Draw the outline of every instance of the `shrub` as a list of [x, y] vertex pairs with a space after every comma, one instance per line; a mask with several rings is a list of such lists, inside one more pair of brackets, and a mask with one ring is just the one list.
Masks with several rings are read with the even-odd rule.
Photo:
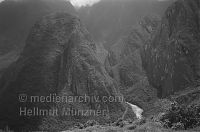
[[84, 129], [85, 128], [84, 124], [80, 123], [76, 123], [74, 126], [75, 129]]
[[90, 120], [88, 121], [84, 124], [85, 129], [86, 128], [92, 126], [98, 125], [100, 124], [96, 121], [94, 120]]
[[125, 123], [123, 119], [119, 118], [114, 124], [114, 126], [123, 127], [124, 127]]
[[176, 103], [172, 103], [171, 108], [164, 114], [160, 120], [163, 122], [164, 127], [175, 129], [177, 130], [194, 128], [200, 125], [200, 105], [192, 105], [188, 106], [180, 105]]
[[183, 130], [184, 128], [184, 124], [180, 122], [172, 124], [172, 129], [177, 130]]

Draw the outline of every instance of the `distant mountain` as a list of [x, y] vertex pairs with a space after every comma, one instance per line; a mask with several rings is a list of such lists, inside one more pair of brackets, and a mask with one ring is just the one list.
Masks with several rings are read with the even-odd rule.
[[[63, 13], [56, 13], [58, 14], [48, 15], [34, 25], [28, 37], [25, 48], [16, 63], [12, 64], [4, 74], [0, 82], [0, 103], [1, 107], [0, 112], [0, 128], [5, 128], [6, 125], [17, 131], [25, 130], [46, 130], [48, 131], [53, 130], [57, 131], [66, 129], [78, 122], [85, 122], [90, 119], [95, 119], [99, 122], [105, 122], [118, 119], [121, 116], [124, 109], [122, 103], [117, 101], [113, 102], [103, 102], [102, 97], [121, 97], [118, 87], [112, 78], [111, 79], [100, 61], [96, 58], [97, 54], [97, 48], [91, 38], [86, 29], [81, 24], [79, 19], [73, 16]], [[92, 115], [84, 116], [72, 115], [62, 116], [61, 112], [58, 116], [20, 116], [19, 113], [20, 107], [30, 109], [37, 108], [44, 109], [57, 108], [61, 110], [64, 108], [68, 109], [69, 108], [73, 110], [101, 110], [101, 116]], [[56, 94], [62, 97], [82, 97], [86, 96], [100, 98], [96, 101], [80, 102], [78, 100], [70, 102], [42, 102], [32, 103], [30, 97], [33, 96], [48, 96], [51, 94]], [[18, 96], [24, 93], [28, 96], [26, 103], [20, 102]], [[103, 110], [107, 110], [107, 113], [102, 114]]]
[[103, 0], [98, 3], [90, 7], [84, 7], [78, 10], [80, 16], [82, 20], [86, 25], [87, 28], [92, 35], [95, 39], [97, 41], [103, 42], [105, 47], [108, 48], [112, 45], [117, 42], [118, 39], [129, 31], [130, 28], [138, 22], [141, 18], [150, 14], [156, 14], [162, 16], [167, 7], [172, 3], [172, 1], [168, 1], [146, 0]]
[[143, 65], [146, 70], [151, 85], [158, 89], [158, 96], [162, 97], [166, 97], [168, 95], [172, 94], [177, 91], [185, 89], [186, 87], [200, 85], [200, 24], [200, 12], [199, 14], [200, 6], [200, 0], [179, 0], [169, 7], [165, 13], [161, 23], [152, 41], [145, 46], [144, 51]]
[[30, 30], [34, 23], [43, 16], [53, 12], [62, 12], [75, 13], [75, 11], [71, 3], [64, 0], [6, 0], [0, 3], [0, 55], [5, 54], [14, 49], [15, 50], [21, 50], [25, 44], [25, 41]]

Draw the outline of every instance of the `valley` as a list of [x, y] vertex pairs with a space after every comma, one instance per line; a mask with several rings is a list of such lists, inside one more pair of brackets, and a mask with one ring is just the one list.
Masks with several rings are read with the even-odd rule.
[[[102, 0], [92, 5], [84, 6], [79, 8], [75, 7], [68, 1], [61, 0], [57, 1], [53, 0], [24, 0], [18, 1], [6, 0], [0, 3], [0, 128], [3, 131], [13, 130], [17, 132], [23, 131], [82, 132], [189, 132], [195, 132], [200, 131], [200, 38], [200, 0], [194, 0], [160, 1], [154, 0], [126, 0], [122, 1], [106, 0]], [[50, 95], [56, 95], [53, 101], [47, 101]], [[33, 102], [30, 97], [38, 97], [38, 101]], [[66, 97], [73, 97], [66, 102], [62, 100]], [[66, 109], [64, 117], [61, 112]], [[22, 109], [26, 114], [20, 114]], [[89, 114], [80, 114], [86, 111]]]

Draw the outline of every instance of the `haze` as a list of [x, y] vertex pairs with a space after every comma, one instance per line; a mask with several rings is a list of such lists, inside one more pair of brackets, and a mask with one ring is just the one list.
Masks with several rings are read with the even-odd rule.
[[[90, 6], [100, 1], [101, 0], [70, 0], [73, 5], [73, 6], [77, 7], [88, 6], [86, 5]], [[0, 0], [0, 2], [4, 1], [5, 0]]]
[[[70, 0], [68, 1], [72, 1], [70, 2], [74, 5], [73, 6], [77, 7], [88, 6], [92, 6], [94, 4], [99, 2], [100, 1], [102, 0]], [[160, 1], [168, 1], [166, 0], [157, 0]], [[1, 2], [5, 0], [0, 0], [0, 2]]]

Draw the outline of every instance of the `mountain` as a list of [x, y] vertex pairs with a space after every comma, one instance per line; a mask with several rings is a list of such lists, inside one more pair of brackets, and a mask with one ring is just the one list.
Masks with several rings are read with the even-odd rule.
[[115, 44], [120, 37], [125, 35], [133, 25], [137, 24], [138, 20], [145, 16], [149, 15], [150, 14], [156, 14], [161, 16], [169, 5], [173, 2], [171, 1], [167, 1], [147, 0], [101, 0], [101, 1], [94, 5], [90, 7], [83, 7], [78, 10], [79, 15], [81, 19], [85, 24], [87, 28], [92, 35], [95, 40], [98, 41], [102, 42], [107, 49], [108, 49], [114, 44]]
[[143, 65], [147, 73], [149, 80], [150, 84], [154, 87], [158, 89], [158, 97], [165, 97], [178, 91], [184, 90], [184, 88], [199, 85], [200, 71], [200, 61], [199, 63], [200, 57], [200, 27], [200, 16], [199, 12], [200, 8], [200, 0], [178, 0], [173, 5], [168, 8], [164, 15], [157, 31], [151, 42], [146, 44], [144, 50]]
[[19, 53], [16, 51], [12, 51], [4, 55], [0, 56], [0, 78], [3, 73], [9, 66], [11, 64], [17, 60], [19, 56]]
[[0, 3], [0, 76], [5, 70], [11, 64], [16, 61], [16, 58], [18, 58], [20, 53], [23, 49], [25, 45], [25, 42], [30, 30], [36, 21], [40, 19], [44, 16], [50, 13], [55, 12], [66, 12], [74, 14], [77, 14], [74, 12], [76, 12], [74, 8], [71, 4], [70, 2], [66, 2], [65, 0], [6, 0]]
[[[123, 97], [120, 93], [118, 87], [113, 79], [108, 74], [102, 64], [97, 57], [97, 48], [86, 29], [81, 24], [79, 19], [71, 15], [64, 13], [55, 13], [57, 14], [48, 15], [36, 23], [31, 30], [26, 41], [26, 45], [18, 60], [9, 67], [3, 75], [0, 81], [0, 103], [1, 107], [0, 112], [0, 128], [5, 128], [6, 125], [17, 131], [38, 130], [52, 131], [65, 130], [78, 122], [85, 122], [90, 119], [95, 119], [101, 123], [105, 123], [111, 120], [115, 120], [121, 116], [123, 111], [124, 111], [123, 102], [119, 100], [112, 101], [108, 100], [110, 97], [116, 99], [113, 97]], [[58, 116], [47, 115], [41, 116], [25, 116], [24, 114], [20, 116], [20, 110], [25, 109], [25, 108], [33, 110], [34, 109], [54, 109], [59, 110]], [[74, 114], [76, 115], [63, 116], [62, 113], [63, 108], [69, 108], [72, 110], [99, 110], [101, 112], [106, 110], [106, 113], [98, 116], [92, 115], [83, 116]], [[77, 99], [68, 102], [56, 101], [58, 102], [51, 101], [47, 102], [44, 98], [55, 94], [63, 99], [62, 97], [73, 97]], [[86, 96], [93, 97], [93, 101], [89, 99], [84, 102], [78, 100], [77, 97], [84, 97]], [[35, 97], [36, 96], [43, 100], [37, 101]], [[27, 101], [28, 102], [24, 102], [24, 94]], [[107, 97], [107, 101], [102, 99]], [[96, 102], [94, 97], [98, 98]], [[23, 96], [17, 97], [22, 94]]]
[[25, 41], [29, 32], [31, 28], [37, 20], [46, 15], [53, 12], [62, 12], [75, 13], [75, 10], [71, 3], [64, 0], [6, 0], [0, 3], [0, 55], [6, 54], [7, 53], [12, 50], [22, 50], [25, 44]]
[[134, 104], [136, 104], [142, 107], [145, 111], [151, 107], [153, 102], [157, 99], [156, 90], [149, 83], [148, 78], [144, 69], [143, 70], [142, 57], [142, 50], [146, 42], [147, 42], [151, 39], [153, 35], [156, 30], [157, 26], [160, 22], [160, 18], [155, 15], [150, 15], [152, 16], [147, 16], [142, 19], [135, 27], [131, 29], [131, 32], [126, 35], [118, 40], [118, 42], [112, 46], [106, 61], [105, 65], [107, 70], [113, 78], [117, 81], [121, 88], [121, 92], [125, 96], [126, 100]]

